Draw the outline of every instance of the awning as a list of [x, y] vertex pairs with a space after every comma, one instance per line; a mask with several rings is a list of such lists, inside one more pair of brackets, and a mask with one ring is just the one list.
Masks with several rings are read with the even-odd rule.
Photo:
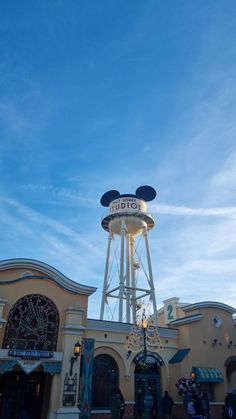
[[182, 362], [183, 358], [184, 359], [191, 349], [189, 348], [185, 349], [179, 349], [169, 361], [169, 364], [178, 363]]
[[192, 371], [195, 375], [195, 381], [198, 382], [224, 382], [223, 374], [222, 373], [218, 368], [204, 367], [192, 367]]
[[15, 359], [17, 360], [11, 359], [0, 359], [0, 374], [2, 374], [6, 372], [13, 371], [16, 365], [22, 369], [26, 374], [29, 374], [40, 366], [42, 367], [44, 372], [47, 372], [53, 375], [53, 374], [58, 373], [58, 375], [61, 371], [62, 366], [62, 362], [60, 361], [51, 361], [25, 360]]

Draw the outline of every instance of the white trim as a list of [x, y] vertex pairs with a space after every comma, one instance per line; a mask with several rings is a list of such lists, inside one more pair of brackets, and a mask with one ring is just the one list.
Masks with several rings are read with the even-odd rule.
[[194, 322], [199, 321], [203, 318], [203, 315], [201, 314], [194, 314], [196, 315], [189, 316], [185, 318], [182, 318], [174, 320], [169, 323], [172, 325], [179, 326], [183, 324], [186, 324]]
[[[64, 275], [59, 271], [51, 266], [43, 262], [32, 259], [28, 259], [21, 258], [17, 259], [9, 259], [0, 261], [0, 271], [11, 269], [17, 269], [21, 268], [26, 269], [32, 269], [37, 270], [41, 272], [46, 275], [60, 286], [68, 291], [72, 292], [76, 294], [89, 295], [93, 294], [97, 289], [97, 288], [80, 284], [70, 279]], [[25, 277], [19, 278], [19, 280], [28, 280], [32, 276], [23, 276]]]
[[231, 306], [228, 305], [223, 303], [212, 301], [204, 301], [206, 302], [202, 302], [191, 304], [189, 304], [181, 308], [185, 312], [191, 311], [196, 309], [207, 308], [217, 308], [228, 312], [232, 314], [236, 313], [236, 309]]

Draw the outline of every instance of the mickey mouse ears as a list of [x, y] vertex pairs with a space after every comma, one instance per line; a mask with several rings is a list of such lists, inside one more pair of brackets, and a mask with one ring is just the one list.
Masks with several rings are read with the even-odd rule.
[[115, 190], [111, 190], [107, 192], [101, 197], [100, 201], [102, 206], [107, 207], [108, 207], [111, 202], [116, 199], [122, 197], [134, 197], [139, 199], [143, 199], [145, 201], [151, 201], [155, 199], [156, 195], [156, 190], [150, 186], [144, 185], [146, 186], [140, 186], [136, 191], [135, 195], [131, 194], [124, 194], [120, 195], [119, 191]]

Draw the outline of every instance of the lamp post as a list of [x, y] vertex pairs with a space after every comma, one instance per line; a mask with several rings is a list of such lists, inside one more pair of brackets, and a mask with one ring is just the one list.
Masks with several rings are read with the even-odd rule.
[[[149, 389], [146, 388], [146, 384], [145, 386], [144, 403], [144, 415], [145, 419], [149, 419], [151, 415], [150, 415], [152, 407], [153, 407], [153, 398], [151, 394], [149, 394]], [[141, 326], [143, 334], [143, 349], [144, 361], [146, 364], [147, 350], [147, 330], [148, 324], [145, 313], [145, 310], [143, 310], [142, 315]]]
[[143, 310], [141, 323], [141, 327], [143, 332], [143, 347], [144, 359], [146, 362], [147, 348], [147, 330], [148, 324], [145, 313], [145, 310]]
[[74, 346], [74, 353], [72, 357], [70, 359], [70, 376], [72, 376], [73, 372], [73, 366], [74, 364], [77, 360], [78, 356], [80, 356], [81, 350], [81, 345], [79, 341], [77, 341]]
[[[129, 336], [127, 358], [131, 356], [132, 352], [140, 353], [141, 351], [144, 366], [148, 368], [148, 355], [151, 351], [155, 353], [162, 349], [161, 342], [154, 316], [146, 316], [145, 308], [143, 309], [138, 322], [133, 325], [130, 332]], [[153, 406], [153, 398], [152, 394], [150, 394], [148, 386], [148, 376], [145, 379], [145, 390], [143, 402], [144, 404], [144, 415], [145, 419], [149, 419]]]

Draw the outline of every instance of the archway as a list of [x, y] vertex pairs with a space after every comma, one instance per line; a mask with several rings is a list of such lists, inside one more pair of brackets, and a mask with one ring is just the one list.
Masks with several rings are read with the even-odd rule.
[[51, 382], [51, 374], [44, 372], [44, 368], [41, 362], [42, 358], [50, 358], [56, 350], [59, 324], [59, 314], [56, 305], [48, 298], [40, 294], [29, 294], [18, 300], [10, 310], [5, 331], [3, 343], [3, 348], [8, 350], [8, 356], [10, 356], [9, 366], [12, 362], [12, 370], [6, 368], [0, 376], [0, 419], [21, 419], [24, 417], [28, 419], [42, 419], [47, 417], [50, 396]]
[[22, 371], [18, 370], [4, 373], [0, 375], [0, 391], [2, 395], [1, 397], [0, 410], [0, 418], [5, 419], [9, 418], [14, 419], [20, 419], [24, 418], [31, 419], [41, 419], [47, 417], [47, 415], [49, 404], [51, 381], [51, 374], [42, 372], [33, 372], [29, 375]]
[[111, 400], [114, 388], [118, 387], [119, 379], [119, 373], [117, 364], [115, 360], [109, 355], [105, 354], [101, 354], [94, 358], [93, 372], [92, 389], [92, 409], [110, 409], [111, 405]]
[[149, 353], [147, 354], [139, 353], [134, 360], [136, 365], [135, 368], [135, 417], [138, 419], [145, 418], [145, 399], [148, 395], [152, 397], [153, 406], [152, 411], [152, 417], [155, 418], [160, 410], [161, 388], [160, 366], [165, 364], [162, 359], [159, 355], [154, 353], [153, 354]]

